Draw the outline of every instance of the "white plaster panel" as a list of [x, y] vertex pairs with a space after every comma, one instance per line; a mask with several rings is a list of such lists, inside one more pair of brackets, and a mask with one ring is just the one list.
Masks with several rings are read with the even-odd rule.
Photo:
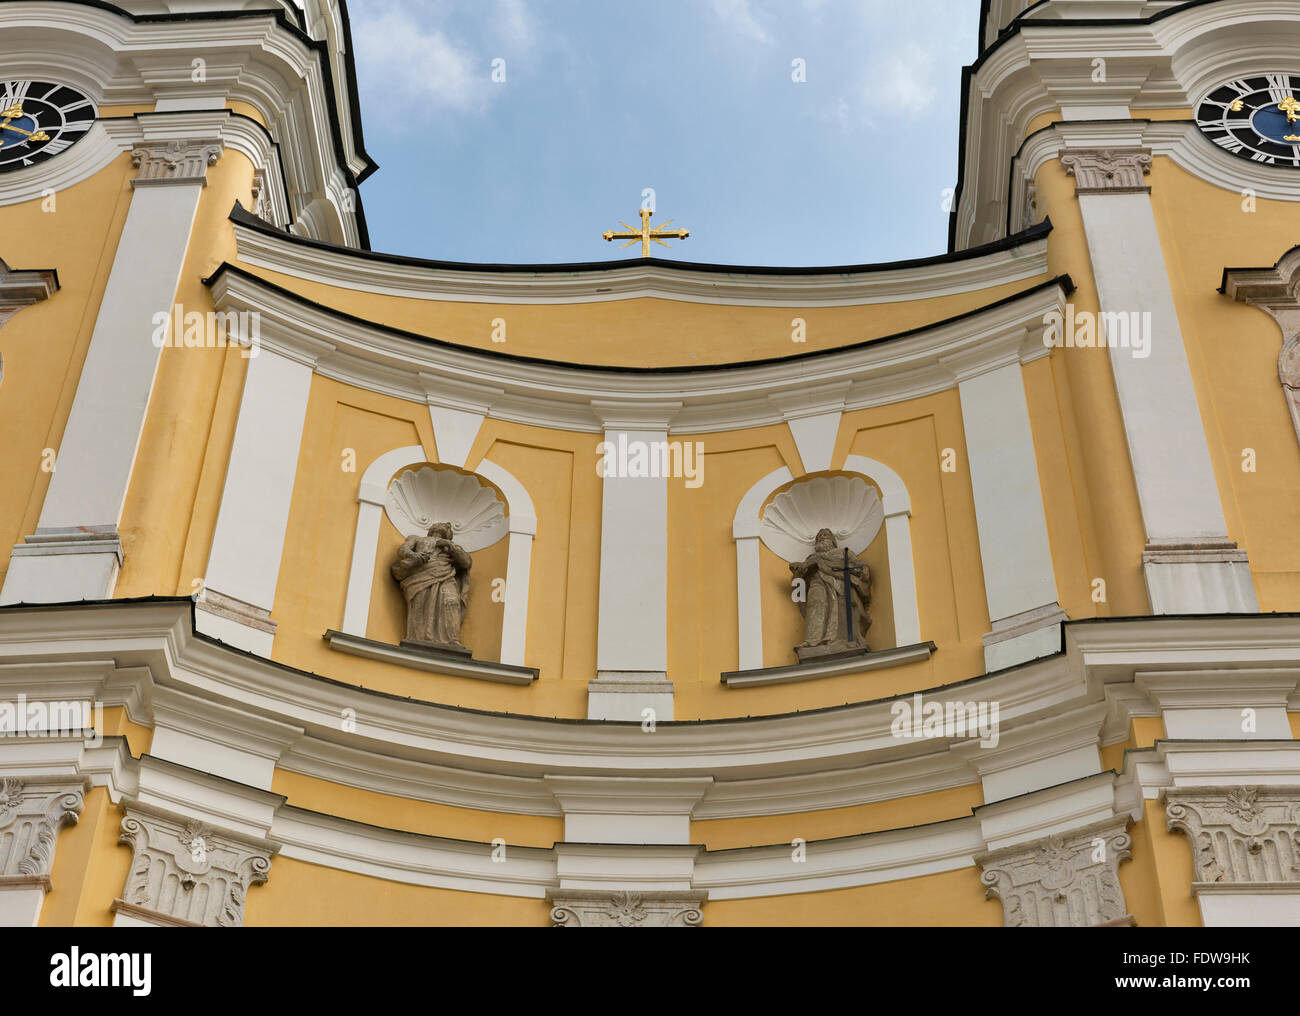
[[206, 587], [269, 611], [273, 605], [294, 487], [313, 368], [264, 349], [250, 359], [228, 470], [205, 580]]
[[116, 526], [122, 510], [161, 351], [152, 343], [155, 313], [171, 312], [203, 183], [135, 189], [59, 451], [58, 460], [39, 519], [39, 530], [83, 526]]
[[1110, 355], [1148, 540], [1226, 537], [1227, 529], [1149, 195], [1145, 193], [1086, 193], [1079, 196], [1102, 312], [1151, 312], [1150, 356], [1136, 357], [1131, 349], [1111, 348]]
[[[667, 568], [668, 482], [666, 478], [606, 476], [603, 481], [597, 670], [601, 672], [667, 672]], [[643, 442], [653, 446], [668, 439], [665, 431], [605, 431], [605, 441], [617, 443], [625, 433], [628, 444]]]
[[46, 892], [44, 888], [37, 886], [25, 886], [21, 887], [0, 887], [0, 927], [37, 927]]
[[1057, 602], [1056, 586], [1021, 367], [1017, 361], [960, 381], [959, 390], [975, 505], [984, 580], [990, 617], [993, 622]]
[[1300, 883], [1294, 892], [1267, 893], [1244, 891], [1240, 893], [1214, 892], [1197, 894], [1204, 927], [1300, 927]]

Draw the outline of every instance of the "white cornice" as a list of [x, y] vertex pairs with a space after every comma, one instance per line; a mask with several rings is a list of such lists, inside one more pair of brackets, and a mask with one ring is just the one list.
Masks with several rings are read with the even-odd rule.
[[0, 206], [41, 199], [49, 192], [62, 191], [104, 169], [118, 157], [144, 143], [154, 141], [212, 141], [245, 155], [255, 167], [263, 170], [272, 206], [283, 208], [285, 204], [279, 153], [264, 128], [248, 118], [222, 110], [141, 114], [128, 117], [97, 120], [83, 138], [56, 159], [0, 176]]
[[[9, 35], [23, 38], [23, 45], [0, 54], [0, 77], [48, 79], [67, 83], [88, 95], [98, 107], [192, 101], [247, 102], [262, 112], [284, 155], [284, 174], [271, 158], [260, 165], [274, 168], [272, 187], [286, 178], [295, 213], [326, 203], [333, 211], [318, 238], [355, 246], [360, 242], [356, 218], [343, 201], [341, 175], [336, 159], [330, 109], [337, 106], [345, 157], [354, 173], [364, 168], [364, 158], [353, 149], [349, 104], [327, 93], [319, 54], [300, 38], [280, 28], [269, 10], [265, 16], [236, 16], [211, 20], [133, 21], [126, 15], [86, 5], [52, 2], [5, 5], [0, 21]], [[58, 158], [33, 169], [48, 181], [85, 175], [86, 158], [76, 152], [91, 141], [88, 135]], [[194, 82], [192, 61], [197, 54], [205, 60], [204, 81]], [[85, 156], [103, 157], [105, 150], [100, 144]], [[64, 162], [75, 163], [75, 172], [61, 168]], [[21, 171], [10, 176], [36, 175]]]
[[[146, 701], [186, 695], [185, 710], [170, 709], [166, 721], [177, 729], [192, 715], [210, 732], [202, 703], [209, 702], [224, 728], [239, 710], [249, 718], [256, 750], [299, 729], [309, 731], [281, 759], [299, 771], [400, 796], [436, 801], [443, 786], [459, 786], [455, 804], [475, 810], [555, 815], [558, 802], [575, 813], [680, 814], [693, 807], [693, 819], [800, 813], [904, 797], [955, 785], [975, 767], [1003, 772], [1011, 765], [1041, 774], [1037, 786], [948, 821], [827, 840], [713, 851], [632, 843], [523, 848], [504, 841], [474, 843], [383, 828], [296, 808], [282, 796], [205, 771], [205, 757], [131, 759], [121, 737], [93, 747], [80, 738], [0, 738], [0, 773], [28, 778], [85, 779], [110, 793], [279, 847], [282, 856], [404, 884], [540, 899], [561, 879], [560, 859], [590, 856], [608, 881], [645, 867], [648, 857], [695, 851], [690, 885], [716, 899], [771, 896], [867, 885], [971, 867], [979, 854], [1135, 811], [1166, 787], [1297, 783], [1300, 751], [1295, 741], [1166, 741], [1127, 754], [1122, 776], [1103, 771], [1055, 784], [1042, 763], [1070, 747], [1096, 744], [1104, 691], [1125, 681], [1215, 693], [1237, 681], [1223, 661], [1272, 658], [1271, 701], [1285, 693], [1279, 673], [1300, 674], [1300, 618], [1271, 616], [1104, 621], [1066, 627], [1067, 653], [1013, 670], [924, 693], [929, 700], [998, 701], [1004, 744], [976, 757], [968, 742], [933, 740], [908, 753], [887, 735], [891, 701], [786, 716], [660, 725], [651, 739], [635, 724], [569, 722], [474, 712], [384, 696], [292, 671], [193, 637], [187, 603], [159, 602], [0, 610], [0, 657], [14, 662], [0, 673], [0, 699], [20, 689], [79, 695], [91, 683], [133, 686], [145, 671]], [[355, 735], [339, 729], [349, 708], [359, 723]], [[130, 669], [132, 678], [117, 682], [113, 667]], [[516, 807], [530, 796], [547, 808]]]
[[[1052, 23], [1054, 4], [1035, 13], [984, 58], [972, 77], [965, 142], [965, 176], [956, 216], [956, 245], [959, 250], [1006, 234], [1008, 169], [1035, 116], [1058, 112], [1066, 121], [1115, 117], [1117, 128], [1144, 109], [1189, 108], [1213, 87], [1236, 76], [1298, 67], [1295, 54], [1300, 45], [1300, 8], [1283, 0], [1227, 0], [1183, 7], [1157, 20], [1090, 25]], [[1224, 152], [1187, 152], [1184, 167], [1223, 186], [1240, 175], [1253, 176], [1251, 164]], [[1105, 82], [1094, 81], [1094, 59], [1105, 59]], [[1264, 172], [1264, 183], [1287, 191], [1288, 185]], [[1019, 209], [1018, 196], [1010, 207]]]
[[[39, 668], [62, 694], [94, 697], [94, 682], [110, 689], [123, 683], [105, 666], [102, 646], [111, 639], [115, 663], [151, 687], [184, 691], [187, 710], [168, 713], [169, 730], [184, 731], [185, 718], [211, 701], [212, 718], [195, 720], [194, 735], [203, 739], [216, 726], [229, 730], [234, 712], [247, 712], [250, 729], [269, 730], [282, 745], [300, 729], [305, 734], [281, 749], [280, 767], [368, 790], [481, 810], [554, 816], [557, 806], [544, 776], [714, 778], [693, 814], [697, 820], [842, 807], [975, 783], [980, 769], [1050, 757], [1071, 737], [1098, 740], [1098, 704], [1109, 701], [1106, 691], [1158, 671], [1223, 670], [1228, 659], [1244, 670], [1262, 659], [1300, 674], [1300, 618], [1256, 617], [1090, 623], [1067, 627], [1068, 653], [1019, 668], [924, 693], [929, 701], [998, 702], [1003, 745], [975, 754], [964, 738], [910, 740], [892, 736], [893, 700], [785, 716], [659, 725], [655, 737], [646, 739], [638, 725], [564, 721], [477, 712], [389, 697], [287, 669], [194, 637], [187, 604], [169, 602], [72, 608], [28, 608], [0, 611], [0, 658], [23, 663], [0, 670], [0, 698], [31, 690]], [[1053, 717], [1054, 737], [1043, 739], [1040, 721]], [[356, 730], [343, 731], [345, 716], [356, 716]], [[1110, 732], [1099, 743], [1126, 737]]]
[[746, 273], [742, 270], [698, 271], [629, 262], [613, 268], [538, 272], [467, 269], [377, 259], [349, 251], [317, 248], [236, 222], [239, 259], [243, 263], [330, 286], [397, 297], [455, 302], [503, 304], [581, 304], [655, 298], [709, 305], [791, 307], [857, 306], [926, 299], [982, 290], [1043, 276], [1047, 271], [1047, 238], [981, 256], [920, 265], [816, 274]]
[[1045, 313], [1062, 310], [1066, 296], [1060, 286], [1047, 285], [961, 318], [907, 335], [843, 350], [775, 362], [684, 371], [620, 371], [497, 356], [469, 348], [422, 341], [372, 323], [345, 318], [330, 310], [301, 300], [238, 270], [220, 271], [211, 286], [217, 309], [259, 312], [263, 348], [296, 359], [307, 349], [318, 373], [360, 388], [419, 402], [427, 401], [430, 383], [437, 382], [452, 396], [463, 387], [467, 397], [481, 399], [494, 388], [489, 414], [492, 418], [565, 430], [600, 433], [607, 418], [640, 416], [639, 407], [662, 416], [664, 404], [681, 403], [670, 424], [673, 433], [704, 433], [783, 423], [786, 418], [774, 396], [793, 394], [821, 384], [847, 384], [844, 409], [853, 410], [895, 403], [954, 388], [958, 378], [949, 364], [960, 357], [963, 371], [1018, 358], [1026, 362], [1051, 352], [1032, 338], [1040, 334]]

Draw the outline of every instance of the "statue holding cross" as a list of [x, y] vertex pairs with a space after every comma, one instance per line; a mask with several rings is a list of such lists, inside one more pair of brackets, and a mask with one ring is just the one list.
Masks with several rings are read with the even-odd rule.
[[790, 564], [791, 573], [806, 583], [806, 596], [800, 607], [804, 617], [805, 639], [794, 649], [801, 662], [829, 656], [868, 650], [865, 633], [872, 623], [867, 611], [870, 603], [870, 572], [866, 565], [852, 556], [848, 548], [839, 548], [833, 532], [823, 528], [814, 539], [814, 553], [804, 561]]

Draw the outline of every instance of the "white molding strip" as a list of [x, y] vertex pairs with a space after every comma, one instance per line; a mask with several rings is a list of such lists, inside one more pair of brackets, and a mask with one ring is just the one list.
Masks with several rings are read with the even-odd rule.
[[808, 356], [756, 364], [691, 370], [627, 371], [504, 356], [414, 337], [373, 323], [350, 318], [279, 289], [235, 267], [226, 266], [211, 281], [214, 300], [222, 311], [257, 310], [261, 315], [263, 347], [287, 352], [322, 342], [333, 348], [319, 357], [317, 372], [353, 386], [424, 404], [434, 384], [443, 400], [459, 393], [467, 403], [487, 402], [490, 419], [596, 434], [607, 429], [598, 406], [617, 407], [629, 420], [649, 409], [678, 401], [683, 405], [668, 424], [669, 433], [706, 433], [783, 423], [786, 418], [774, 396], [796, 395], [813, 385], [844, 384], [844, 411], [892, 404], [956, 387], [956, 376], [942, 361], [958, 351], [968, 351], [973, 361], [996, 362], [1013, 353], [1028, 361], [1051, 352], [1039, 342], [1023, 344], [1014, 337], [1032, 328], [1040, 335], [1044, 314], [1064, 308], [1065, 297], [1060, 283], [1048, 283], [957, 319], [894, 338]]
[[396, 297], [454, 302], [508, 304], [576, 304], [660, 298], [682, 302], [732, 306], [829, 307], [892, 303], [971, 292], [1040, 277], [1048, 273], [1046, 238], [1030, 240], [1014, 248], [965, 259], [924, 264], [827, 270], [824, 274], [746, 273], [744, 269], [686, 270], [634, 262], [609, 268], [586, 268], [569, 272], [497, 271], [369, 257], [352, 251], [317, 248], [238, 223], [234, 224], [240, 262], [322, 284]]

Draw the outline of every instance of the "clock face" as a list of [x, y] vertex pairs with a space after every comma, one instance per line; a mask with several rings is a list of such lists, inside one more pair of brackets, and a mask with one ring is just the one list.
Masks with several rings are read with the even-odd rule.
[[96, 115], [94, 104], [85, 96], [71, 88], [47, 82], [27, 81], [0, 81], [0, 173], [36, 165], [64, 151], [84, 135], [94, 123]]
[[1273, 73], [1243, 78], [1226, 83], [1209, 94], [1198, 107], [1196, 117], [1199, 126], [1209, 139], [1232, 154], [1259, 163], [1300, 169], [1300, 74]]

